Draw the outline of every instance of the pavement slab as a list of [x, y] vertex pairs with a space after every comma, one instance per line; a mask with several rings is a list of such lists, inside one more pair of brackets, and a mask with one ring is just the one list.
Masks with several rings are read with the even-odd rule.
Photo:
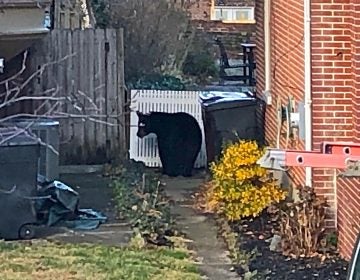
[[184, 177], [172, 178], [165, 177], [161, 180], [166, 184], [165, 190], [174, 202], [172, 213], [176, 216], [176, 220], [179, 227], [187, 236], [193, 242], [190, 249], [194, 250], [200, 263], [199, 267], [202, 273], [210, 280], [231, 280], [239, 279], [238, 275], [232, 271], [232, 266], [230, 258], [228, 256], [229, 253], [223, 240], [217, 237], [218, 231], [216, 224], [213, 218], [199, 213], [192, 208], [192, 202], [190, 194], [198, 190], [200, 185], [205, 180], [199, 176], [192, 178], [182, 178]]

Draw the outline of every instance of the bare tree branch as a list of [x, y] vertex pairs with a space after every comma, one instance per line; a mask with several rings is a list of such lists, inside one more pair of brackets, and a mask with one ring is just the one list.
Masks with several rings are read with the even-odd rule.
[[[58, 155], [58, 152], [55, 148], [39, 139], [31, 133], [32, 128], [40, 119], [47, 118], [56, 120], [73, 119], [79, 119], [108, 126], [115, 127], [123, 124], [118, 121], [121, 116], [129, 113], [124, 109], [125, 112], [121, 114], [107, 114], [102, 112], [106, 100], [92, 99], [87, 93], [80, 90], [64, 93], [64, 89], [54, 81], [55, 86], [42, 91], [31, 92], [31, 95], [26, 92], [27, 88], [31, 86], [34, 80], [44, 74], [47, 67], [58, 64], [76, 55], [75, 53], [69, 54], [63, 57], [58, 60], [43, 64], [22, 81], [18, 82], [19, 78], [23, 78], [27, 65], [28, 52], [24, 52], [21, 68], [17, 73], [6, 79], [0, 82], [0, 145], [12, 140], [21, 134], [27, 135], [37, 141], [41, 145], [45, 146]], [[33, 102], [31, 112], [9, 113], [4, 110], [22, 102]], [[26, 119], [26, 125], [21, 126], [12, 120]], [[101, 85], [94, 89], [95, 92], [101, 89], [105, 86]], [[6, 127], [8, 132], [1, 132], [1, 127]], [[124, 105], [124, 108], [132, 103], [130, 102]], [[66, 105], [66, 110], [63, 109]]]

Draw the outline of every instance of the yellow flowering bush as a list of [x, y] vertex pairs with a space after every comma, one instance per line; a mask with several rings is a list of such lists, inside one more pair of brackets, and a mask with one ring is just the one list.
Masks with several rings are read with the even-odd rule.
[[259, 147], [255, 141], [245, 141], [241, 140], [224, 148], [220, 161], [216, 163], [212, 163], [210, 168], [213, 178], [212, 183], [213, 187], [212, 192], [212, 196], [209, 202], [213, 205], [217, 205], [217, 212], [225, 215], [227, 219], [232, 221], [251, 216], [256, 217], [266, 208], [275, 202], [277, 203], [285, 199], [286, 193], [277, 185], [275, 181], [268, 178], [266, 170], [258, 165], [256, 162], [263, 155], [263, 150]]

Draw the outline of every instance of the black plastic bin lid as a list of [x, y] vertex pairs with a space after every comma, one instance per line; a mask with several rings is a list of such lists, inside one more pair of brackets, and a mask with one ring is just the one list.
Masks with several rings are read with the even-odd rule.
[[204, 91], [199, 94], [200, 102], [203, 108], [207, 111], [219, 110], [226, 109], [255, 105], [257, 100], [254, 95], [250, 92], [236, 92], [214, 91]]
[[21, 128], [29, 126], [30, 123], [30, 129], [37, 129], [47, 127], [58, 127], [59, 125], [59, 121], [56, 121], [52, 119], [44, 118], [39, 118], [35, 119], [31, 118], [15, 118], [5, 124], [10, 125], [14, 125]]
[[3, 146], [13, 146], [34, 145], [38, 145], [39, 143], [37, 136], [29, 132], [24, 129], [22, 129], [15, 127], [0, 127], [0, 147]]

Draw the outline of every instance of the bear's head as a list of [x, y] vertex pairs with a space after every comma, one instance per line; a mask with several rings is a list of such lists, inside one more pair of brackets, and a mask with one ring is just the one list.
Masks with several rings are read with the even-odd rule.
[[144, 114], [138, 111], [137, 110], [138, 122], [138, 129], [137, 136], [140, 138], [142, 138], [146, 136], [151, 133], [152, 133], [151, 128], [150, 115], [148, 114]]

